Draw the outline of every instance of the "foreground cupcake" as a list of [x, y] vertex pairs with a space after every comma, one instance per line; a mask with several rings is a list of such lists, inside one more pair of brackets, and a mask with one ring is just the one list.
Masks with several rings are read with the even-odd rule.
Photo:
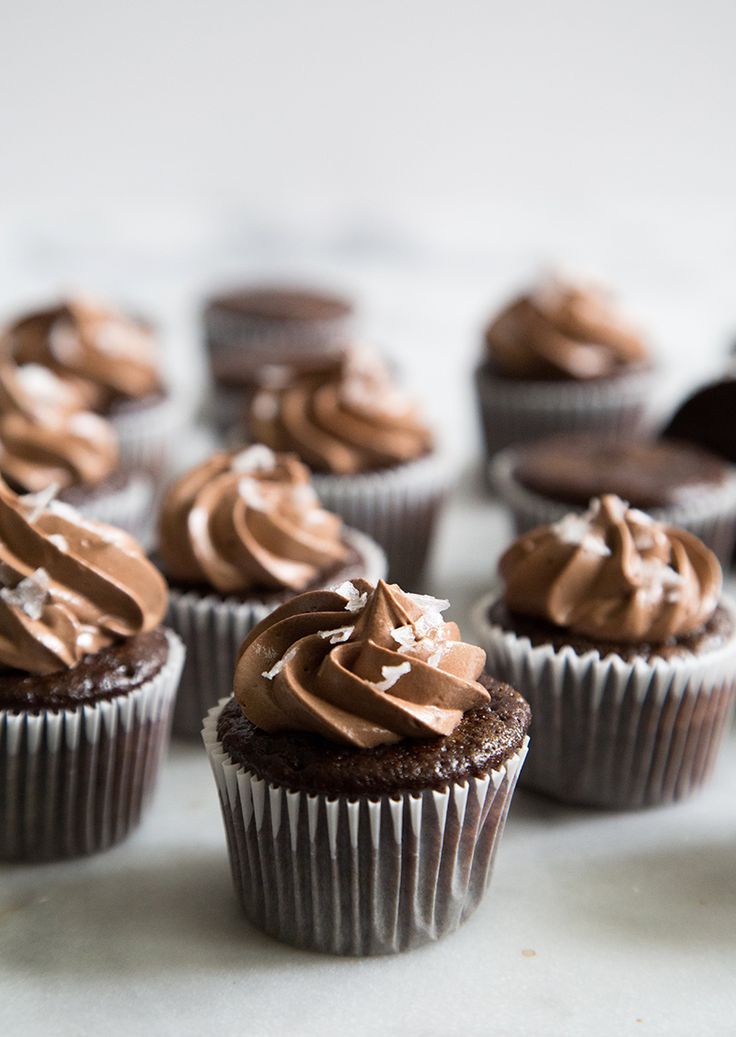
[[177, 700], [174, 725], [178, 734], [198, 735], [205, 712], [231, 690], [233, 667], [242, 639], [262, 618], [296, 593], [359, 576], [376, 580], [386, 572], [383, 551], [368, 536], [344, 527], [340, 518], [322, 508], [305, 467], [293, 456], [275, 454], [265, 446], [257, 445], [241, 451], [218, 453], [180, 478], [169, 488], [163, 503], [159, 527], [159, 561], [171, 587], [167, 621], [187, 645], [187, 659]]
[[384, 365], [373, 354], [353, 353], [327, 378], [304, 379], [281, 390], [263, 390], [254, 398], [249, 425], [253, 437], [275, 449], [293, 451], [315, 471], [314, 484], [324, 505], [342, 516], [350, 525], [373, 536], [386, 549], [391, 579], [408, 584], [418, 581], [424, 571], [437, 517], [448, 488], [447, 470], [434, 445], [432, 434], [409, 397], [397, 388]]
[[733, 702], [736, 673], [736, 620], [733, 606], [721, 596], [721, 569], [715, 556], [692, 533], [655, 521], [614, 496], [604, 496], [583, 516], [572, 514], [554, 525], [541, 527], [519, 538], [501, 558], [499, 569], [505, 585], [503, 596], [489, 595], [476, 606], [475, 621], [493, 673], [517, 685], [528, 699], [535, 717], [535, 743], [524, 775], [527, 785], [567, 802], [613, 808], [631, 808], [665, 803], [686, 796], [704, 783], [712, 770]]
[[338, 954], [374, 954], [400, 951], [444, 936], [471, 914], [484, 892], [528, 741], [529, 707], [516, 691], [484, 674], [485, 652], [461, 641], [457, 626], [441, 619], [448, 602], [358, 580], [332, 590], [302, 594], [270, 615], [253, 630], [241, 648], [234, 679], [235, 696], [211, 710], [202, 732], [219, 790], [236, 890], [249, 919], [285, 942]]
[[490, 462], [491, 481], [501, 497], [511, 508], [517, 532], [523, 532], [543, 524], [558, 521], [573, 507], [583, 512], [591, 499], [609, 492], [625, 499], [634, 507], [648, 511], [658, 520], [690, 530], [715, 552], [722, 564], [728, 564], [736, 535], [736, 469], [709, 452], [679, 441], [668, 442], [649, 439], [616, 439], [591, 433], [566, 433], [502, 451]]
[[71, 507], [54, 502], [45, 506], [32, 496], [16, 497], [0, 482], [0, 781], [0, 858], [32, 861], [74, 856], [100, 851], [123, 838], [137, 823], [153, 789], [168, 737], [172, 706], [184, 656], [180, 640], [160, 625], [166, 609], [166, 585], [134, 540], [116, 528], [82, 519]]
[[610, 305], [606, 295], [598, 289], [550, 278], [506, 306], [488, 325], [484, 334], [486, 352], [475, 374], [486, 447], [489, 457], [506, 446], [565, 430], [597, 430], [614, 434], [635, 432], [645, 418], [652, 377], [647, 348], [639, 334]]
[[86, 408], [103, 415], [112, 423], [119, 441], [121, 460], [126, 467], [160, 472], [167, 460], [172, 441], [182, 422], [180, 405], [165, 388], [161, 377], [154, 335], [149, 326], [110, 307], [80, 299], [72, 299], [53, 307], [20, 317], [5, 330], [2, 341], [4, 355], [19, 364], [31, 363], [45, 366], [61, 377], [71, 381], [83, 396]]

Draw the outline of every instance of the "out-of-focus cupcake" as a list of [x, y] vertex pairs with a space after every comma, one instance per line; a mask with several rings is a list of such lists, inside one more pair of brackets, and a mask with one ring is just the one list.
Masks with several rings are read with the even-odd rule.
[[155, 337], [150, 326], [109, 307], [85, 300], [73, 299], [19, 318], [4, 330], [2, 345], [4, 355], [19, 364], [35, 364], [47, 367], [59, 376], [72, 382], [83, 397], [86, 408], [106, 417], [114, 427], [119, 442], [121, 464], [128, 468], [145, 469], [159, 475], [165, 466], [172, 444], [184, 421], [182, 406], [165, 387], [160, 372]]
[[328, 378], [305, 378], [281, 390], [261, 390], [254, 399], [248, 423], [253, 437], [277, 450], [293, 451], [314, 471], [314, 486], [325, 506], [341, 515], [351, 525], [369, 534], [386, 549], [391, 579], [406, 585], [417, 584], [424, 570], [438, 514], [449, 487], [447, 466], [436, 448], [432, 434], [411, 399], [395, 385], [383, 363], [373, 354], [356, 351], [347, 356]]
[[118, 465], [119, 451], [117, 437], [111, 424], [100, 416], [82, 409], [85, 397], [75, 383], [66, 382], [38, 364], [17, 365], [0, 362], [0, 475], [17, 493], [34, 493], [48, 490], [89, 517], [113, 524], [143, 539], [148, 535], [153, 489], [151, 479], [146, 473], [121, 470]]
[[166, 584], [131, 536], [111, 526], [86, 520], [68, 505], [15, 495], [0, 481], [0, 805], [0, 858], [31, 861], [74, 856], [98, 852], [123, 838], [137, 823], [154, 787], [169, 731], [172, 706], [184, 656], [180, 639], [159, 625], [166, 610]]
[[454, 930], [472, 913], [485, 891], [528, 740], [529, 707], [519, 693], [484, 673], [485, 652], [462, 641], [457, 626], [442, 619], [449, 602], [403, 592], [398, 586], [357, 580], [334, 590], [308, 593], [295, 598], [262, 621], [242, 644], [235, 673], [234, 696], [211, 709], [202, 732], [218, 787], [236, 891], [251, 922], [285, 942], [335, 954], [381, 954], [404, 950], [439, 938]]
[[231, 690], [233, 668], [242, 639], [266, 615], [296, 593], [361, 577], [376, 580], [385, 574], [385, 558], [381, 549], [366, 535], [344, 527], [341, 518], [323, 509], [305, 467], [292, 455], [277, 455], [265, 446], [256, 445], [239, 452], [218, 453], [177, 480], [166, 493], [160, 518], [158, 559], [171, 587], [167, 621], [187, 645], [187, 658], [177, 702], [174, 725], [178, 734], [197, 735], [206, 711]]
[[570, 514], [557, 523], [525, 533], [503, 555], [498, 568], [504, 583], [503, 595], [489, 594], [478, 603], [474, 615], [479, 639], [488, 654], [488, 670], [517, 686], [529, 701], [535, 718], [535, 741], [524, 775], [528, 786], [567, 802], [611, 808], [633, 808], [666, 803], [689, 795], [710, 777], [733, 704], [736, 673], [736, 616], [733, 605], [721, 596], [722, 571], [714, 554], [690, 532], [658, 522], [612, 495], [595, 501], [586, 515]]
[[561, 431], [592, 430], [615, 434], [634, 433], [645, 419], [652, 383], [652, 370], [648, 350], [639, 333], [611, 305], [607, 295], [595, 286], [570, 283], [551, 277], [507, 305], [484, 329], [485, 353], [475, 375], [486, 448], [489, 457], [505, 447]]
[[205, 337], [214, 389], [209, 409], [213, 422], [224, 432], [240, 423], [253, 392], [262, 387], [282, 387], [298, 376], [321, 374], [338, 359], [349, 336], [353, 307], [350, 301], [339, 296], [298, 287], [260, 285], [244, 287], [214, 295], [207, 301], [204, 311]]
[[491, 481], [511, 510], [517, 532], [525, 532], [537, 526], [557, 521], [573, 508], [584, 512], [592, 498], [611, 492], [628, 501], [633, 507], [650, 512], [655, 519], [690, 530], [715, 552], [722, 564], [728, 564], [736, 537], [736, 469], [709, 452], [683, 442], [625, 438], [618, 440], [590, 433], [568, 433], [499, 452], [491, 463]]

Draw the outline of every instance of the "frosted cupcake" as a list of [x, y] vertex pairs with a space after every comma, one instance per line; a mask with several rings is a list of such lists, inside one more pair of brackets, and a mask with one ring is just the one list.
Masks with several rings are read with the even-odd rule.
[[385, 558], [380, 548], [367, 536], [344, 526], [341, 518], [323, 509], [304, 465], [292, 456], [275, 454], [265, 446], [257, 445], [241, 451], [219, 453], [189, 471], [170, 487], [163, 502], [159, 527], [158, 561], [170, 584], [169, 625], [182, 637], [187, 647], [187, 658], [175, 711], [175, 730], [180, 734], [197, 735], [205, 712], [231, 690], [233, 668], [241, 641], [260, 620], [296, 593], [358, 577], [377, 579], [385, 573]]
[[386, 550], [391, 578], [408, 585], [420, 580], [425, 567], [439, 511], [448, 490], [448, 471], [434, 444], [432, 434], [410, 398], [396, 387], [384, 365], [373, 354], [353, 352], [328, 379], [305, 379], [282, 390], [263, 390], [255, 397], [249, 420], [253, 437], [277, 450], [294, 451], [314, 472], [314, 485], [325, 506], [341, 515], [352, 526], [371, 535]]
[[594, 286], [571, 284], [552, 277], [511, 302], [488, 325], [484, 332], [485, 354], [475, 374], [485, 443], [489, 457], [509, 445], [542, 437], [559, 431], [594, 430], [615, 434], [634, 433], [646, 418], [646, 406], [651, 391], [652, 371], [647, 348], [639, 332], [612, 308], [606, 295]]
[[46, 505], [31, 496], [17, 497], [0, 482], [0, 827], [0, 859], [34, 861], [82, 855], [102, 850], [123, 838], [138, 822], [154, 788], [162, 755], [166, 746], [183, 653], [179, 639], [160, 625], [166, 609], [166, 584], [130, 536], [110, 526], [85, 520], [71, 507], [55, 502]]
[[104, 416], [112, 423], [119, 441], [121, 462], [124, 466], [160, 473], [167, 460], [172, 443], [183, 422], [181, 406], [165, 388], [160, 372], [155, 339], [150, 326], [106, 306], [80, 299], [74, 299], [18, 319], [5, 330], [2, 344], [5, 355], [19, 364], [31, 363], [45, 366], [61, 377], [70, 380], [83, 395], [86, 408]]
[[485, 891], [517, 778], [526, 752], [530, 711], [519, 693], [484, 674], [484, 651], [461, 641], [458, 628], [441, 617], [449, 602], [401, 591], [398, 587], [357, 580], [336, 589], [299, 595], [258, 624], [241, 647], [234, 678], [234, 696], [211, 710], [202, 732], [219, 791], [236, 891], [251, 922], [287, 943], [337, 954], [379, 954], [404, 950], [437, 939], [455, 929], [472, 913]]
[[721, 596], [721, 569], [715, 556], [692, 533], [656, 521], [613, 496], [604, 496], [583, 516], [573, 514], [521, 536], [503, 555], [498, 568], [505, 585], [502, 596], [489, 595], [476, 606], [475, 620], [481, 645], [487, 650], [489, 669], [501, 679], [513, 681], [529, 701], [535, 718], [535, 743], [524, 775], [528, 786], [570, 803], [615, 808], [630, 808], [661, 804], [685, 797], [702, 785], [711, 774], [733, 703], [736, 672], [736, 620], [732, 604]]

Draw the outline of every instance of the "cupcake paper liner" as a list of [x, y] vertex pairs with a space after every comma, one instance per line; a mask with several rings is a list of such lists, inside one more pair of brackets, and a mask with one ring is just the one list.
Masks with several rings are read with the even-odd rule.
[[[688, 503], [664, 508], [646, 509], [653, 518], [688, 530], [700, 538], [717, 556], [724, 567], [729, 566], [736, 536], [736, 470], [733, 470], [723, 485], [700, 493]], [[556, 522], [571, 511], [583, 512], [584, 508], [554, 501], [526, 488], [515, 476], [519, 453], [511, 448], [501, 452], [492, 459], [489, 466], [491, 484], [511, 510], [517, 535], [539, 526]]]
[[31, 861], [60, 859], [99, 852], [122, 840], [137, 824], [151, 796], [168, 739], [172, 708], [185, 651], [180, 640], [168, 630], [169, 656], [161, 671], [150, 681], [128, 694], [72, 709], [17, 713], [0, 709], [0, 859]]
[[613, 435], [630, 435], [644, 426], [655, 375], [653, 371], [639, 371], [613, 378], [582, 382], [568, 381], [528, 382], [497, 377], [482, 365], [475, 371], [482, 426], [487, 454], [491, 456], [508, 446], [565, 431], [586, 431], [607, 432]]
[[104, 494], [93, 491], [88, 499], [74, 499], [73, 506], [84, 517], [114, 525], [131, 534], [147, 547], [152, 536], [152, 504], [154, 496], [154, 489], [151, 477], [146, 472], [131, 472], [125, 484]]
[[338, 351], [348, 337], [351, 321], [349, 316], [320, 320], [312, 319], [301, 321], [275, 321], [213, 309], [205, 315], [205, 331], [215, 377], [219, 368], [236, 372], [241, 364], [246, 369], [263, 364], [286, 363], [306, 350], [320, 355]]
[[481, 646], [487, 651], [489, 672], [518, 688], [530, 704], [534, 721], [534, 744], [524, 772], [524, 785], [568, 803], [609, 808], [628, 809], [668, 803], [689, 796], [710, 777], [734, 702], [734, 681], [736, 674], [736, 635], [717, 650], [682, 658], [627, 661], [616, 655], [601, 656], [596, 650], [578, 656], [570, 646], [556, 651], [552, 645], [532, 646], [529, 640], [491, 623], [486, 614], [496, 599], [493, 593], [478, 601], [472, 617]]
[[202, 734], [218, 789], [236, 893], [248, 918], [258, 927], [285, 943], [339, 955], [393, 954], [438, 939], [456, 929], [475, 909], [486, 890], [516, 782], [527, 751], [528, 738], [518, 752], [486, 775], [450, 784], [446, 790], [374, 798], [314, 795], [270, 784], [231, 760], [217, 737], [217, 720], [226, 698], [208, 713]]
[[312, 483], [324, 507], [339, 514], [350, 526], [363, 531], [375, 539], [387, 552], [389, 579], [406, 588], [413, 588], [422, 577], [432, 540], [436, 519], [450, 487], [447, 462], [438, 453], [383, 471], [352, 475], [329, 475], [314, 473]]
[[108, 418], [115, 429], [119, 442], [121, 467], [127, 470], [145, 470], [157, 477], [166, 471], [173, 449], [180, 445], [177, 441], [186, 426], [189, 415], [187, 405], [170, 393], [156, 402], [141, 408], [110, 414]]
[[[295, 594], [288, 592], [274, 596], [268, 601], [259, 600], [245, 601], [232, 597], [171, 589], [166, 624], [179, 634], [188, 650], [174, 711], [174, 732], [180, 736], [197, 737], [201, 731], [202, 719], [213, 704], [232, 693], [234, 669], [242, 641], [257, 623]], [[382, 549], [367, 537], [354, 530], [345, 530], [345, 539], [358, 552], [361, 560], [330, 577], [330, 586], [361, 576], [374, 583], [386, 573], [386, 560]]]

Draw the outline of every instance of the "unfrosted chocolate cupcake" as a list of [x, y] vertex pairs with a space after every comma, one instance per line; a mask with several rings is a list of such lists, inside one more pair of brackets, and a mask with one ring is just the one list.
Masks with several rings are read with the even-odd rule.
[[733, 704], [736, 675], [736, 620], [733, 605], [721, 596], [722, 571], [714, 554], [690, 532], [656, 521], [613, 496], [604, 496], [584, 515], [571, 514], [552, 525], [540, 527], [520, 537], [502, 557], [498, 567], [504, 583], [503, 595], [488, 594], [477, 605], [473, 617], [492, 672], [516, 685], [529, 701], [535, 718], [535, 743], [524, 775], [527, 785], [566, 802], [613, 808], [631, 808], [666, 803], [686, 796], [705, 783], [712, 770]]
[[326, 378], [305, 378], [280, 390], [261, 390], [253, 401], [248, 425], [254, 437], [275, 449], [295, 452], [314, 472], [314, 484], [324, 505], [339, 514], [352, 526], [369, 534], [386, 549], [391, 579], [410, 586], [421, 580], [439, 512], [448, 489], [448, 473], [430, 430], [409, 396], [398, 388], [381, 359], [366, 351], [354, 351]]
[[240, 643], [256, 623], [296, 593], [358, 577], [377, 579], [386, 573], [383, 551], [367, 536], [344, 526], [340, 517], [323, 509], [304, 465], [291, 455], [276, 454], [261, 444], [239, 451], [218, 453], [180, 477], [167, 491], [160, 516], [158, 560], [171, 586], [167, 621], [185, 642], [187, 658], [176, 706], [174, 725], [176, 733], [193, 736], [199, 733], [203, 716], [222, 696], [231, 692], [233, 668]]
[[458, 628], [441, 617], [449, 602], [402, 592], [397, 586], [357, 580], [332, 590], [302, 594], [260, 622], [242, 645], [234, 676], [235, 699], [224, 700], [210, 712], [203, 734], [219, 790], [236, 888], [247, 915], [257, 925], [285, 942], [338, 954], [374, 954], [400, 951], [438, 938], [456, 928], [475, 908], [484, 892], [528, 741], [529, 707], [517, 692], [484, 674], [485, 652], [461, 641]]
[[620, 440], [590, 433], [566, 433], [500, 452], [491, 463], [491, 478], [494, 486], [512, 511], [517, 532], [524, 532], [540, 525], [557, 521], [573, 507], [583, 512], [592, 498], [611, 492], [626, 500], [634, 507], [651, 512], [656, 519], [688, 529], [705, 542], [725, 565], [730, 557], [736, 534], [736, 470], [711, 453], [683, 442], [625, 438]]
[[691, 443], [708, 450], [732, 464], [736, 464], [736, 378], [725, 378], [700, 388], [680, 405], [670, 419], [661, 434], [664, 438]]
[[166, 608], [166, 584], [131, 537], [114, 527], [86, 520], [68, 506], [53, 501], [44, 507], [34, 497], [17, 497], [0, 481], [0, 812], [0, 859], [43, 860], [87, 854], [102, 850], [124, 837], [137, 823], [152, 792], [168, 737], [173, 701], [184, 657], [180, 640], [160, 625]]
[[487, 454], [491, 456], [505, 447], [565, 430], [595, 430], [615, 435], [623, 433], [632, 434], [644, 421], [651, 384], [651, 361], [643, 338], [610, 304], [605, 294], [595, 286], [570, 283], [551, 277], [507, 305], [487, 326], [484, 333], [484, 355], [475, 374]]

